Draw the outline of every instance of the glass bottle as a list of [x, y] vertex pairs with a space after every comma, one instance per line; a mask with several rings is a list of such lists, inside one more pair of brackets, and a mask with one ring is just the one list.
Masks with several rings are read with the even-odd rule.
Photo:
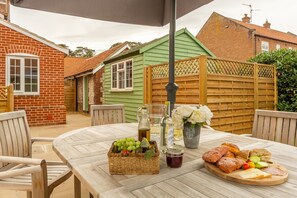
[[138, 117], [139, 117], [138, 132], [138, 140], [141, 142], [144, 136], [149, 142], [150, 140], [150, 125], [148, 109], [144, 106], [139, 110]]
[[172, 119], [170, 116], [170, 103], [169, 101], [165, 102], [166, 110], [165, 112], [164, 110], [164, 115], [161, 121], [161, 125], [160, 142], [160, 149], [162, 153], [165, 153], [167, 149], [173, 147], [174, 141], [174, 127]]

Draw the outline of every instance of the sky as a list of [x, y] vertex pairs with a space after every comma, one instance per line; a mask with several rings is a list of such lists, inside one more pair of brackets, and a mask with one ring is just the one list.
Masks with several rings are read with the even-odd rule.
[[[128, 41], [143, 42], [147, 42], [165, 35], [169, 33], [169, 25], [158, 27], [135, 25], [116, 23], [71, 16], [34, 10], [14, 7], [12, 5], [10, 9], [11, 22], [16, 24], [38, 35], [58, 44], [66, 44], [69, 48], [73, 50], [78, 46], [87, 47], [95, 50], [99, 52], [106, 50], [114, 43]], [[252, 23], [261, 26], [267, 19], [271, 24], [271, 28], [285, 32], [291, 32], [297, 35], [297, 14], [296, 10], [297, 0], [215, 0], [210, 3], [201, 7], [178, 19], [176, 23], [176, 30], [186, 27], [195, 37], [199, 31], [212, 13], [215, 12], [227, 17], [239, 20], [246, 14], [250, 15], [250, 7], [246, 5], [252, 5]]]

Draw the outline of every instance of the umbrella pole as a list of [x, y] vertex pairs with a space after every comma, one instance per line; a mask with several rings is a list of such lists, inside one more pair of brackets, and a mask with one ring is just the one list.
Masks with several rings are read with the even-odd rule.
[[167, 94], [167, 100], [170, 101], [170, 116], [174, 106], [174, 104], [176, 100], [176, 92], [178, 88], [178, 85], [174, 83], [175, 79], [174, 73], [175, 61], [175, 42], [176, 22], [176, 0], [170, 0], [170, 21], [169, 40], [169, 82], [166, 86]]

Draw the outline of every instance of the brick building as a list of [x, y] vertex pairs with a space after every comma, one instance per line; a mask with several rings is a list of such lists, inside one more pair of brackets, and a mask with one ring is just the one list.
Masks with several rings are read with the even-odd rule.
[[291, 33], [287, 33], [275, 30], [270, 28], [271, 24], [267, 21], [261, 26], [255, 25], [250, 23], [250, 18], [245, 14], [241, 21], [240, 21], [223, 16], [217, 13], [213, 12], [212, 14], [204, 25], [199, 32], [196, 37], [199, 40], [211, 51], [218, 57], [222, 58], [245, 61], [250, 58], [262, 52], [285, 48], [292, 49], [297, 49], [297, 36]]
[[68, 50], [49, 41], [41, 37], [5, 20], [0, 19], [0, 84], [1, 86], [12, 84], [14, 85], [14, 104], [15, 110], [25, 109], [30, 126], [58, 124], [66, 123], [66, 109], [64, 103], [64, 88], [63, 84], [64, 64], [64, 58], [67, 53], [68, 55]]
[[[76, 87], [72, 90], [76, 93], [72, 93], [77, 97], [73, 100], [76, 104], [67, 104], [67, 109], [72, 109], [76, 111], [83, 112], [83, 111], [88, 112], [89, 110], [89, 106], [93, 104], [102, 104], [103, 96], [103, 82], [102, 75], [104, 71], [104, 66], [103, 61], [116, 55], [120, 53], [130, 46], [126, 43], [122, 43], [111, 48], [103, 52], [85, 60], [75, 66], [70, 64], [66, 64], [72, 58], [70, 57], [65, 58], [68, 59], [65, 63], [65, 75], [64, 76], [65, 80], [64, 84], [66, 89], [66, 86], [74, 86]], [[75, 106], [75, 108], [71, 108], [71, 106]]]

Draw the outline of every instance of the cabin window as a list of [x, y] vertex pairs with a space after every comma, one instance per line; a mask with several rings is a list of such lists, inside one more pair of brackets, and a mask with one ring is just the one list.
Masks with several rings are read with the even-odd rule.
[[11, 55], [7, 55], [7, 61], [6, 63], [7, 67], [6, 72], [7, 70], [6, 83], [7, 85], [12, 84], [13, 84], [14, 88], [14, 93], [17, 95], [35, 95], [39, 94], [39, 58], [33, 55], [23, 54], [15, 54]]
[[132, 79], [133, 62], [132, 60], [128, 60], [126, 61], [117, 63], [112, 65], [111, 68], [111, 82], [112, 80], [111, 86], [112, 90], [130, 90], [133, 88], [132, 81], [133, 77]]
[[265, 41], [262, 41], [261, 44], [261, 48], [262, 52], [268, 52], [269, 50], [269, 43]]

